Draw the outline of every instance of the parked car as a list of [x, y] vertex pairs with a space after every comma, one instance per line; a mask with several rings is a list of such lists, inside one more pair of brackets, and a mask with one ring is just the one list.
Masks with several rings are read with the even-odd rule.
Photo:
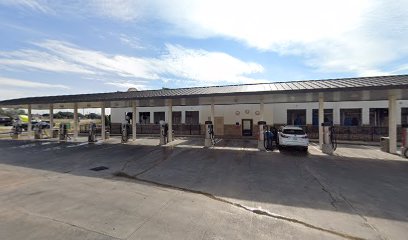
[[33, 122], [33, 126], [37, 125], [38, 127], [38, 124], [41, 128], [42, 129], [50, 129], [50, 124], [48, 122], [44, 121], [41, 121], [34, 124]]
[[[50, 124], [48, 122], [42, 121], [31, 121], [32, 126], [32, 130], [34, 130], [35, 126], [40, 125], [41, 129], [50, 129]], [[28, 123], [22, 123], [21, 127], [26, 131], [28, 130]]]
[[306, 151], [308, 150], [309, 140], [308, 135], [306, 134], [302, 128], [295, 126], [282, 126], [278, 131], [278, 146], [279, 148], [286, 147], [299, 147]]
[[4, 116], [0, 116], [0, 124], [4, 124], [6, 126], [11, 126], [12, 124], [12, 119], [10, 117]]

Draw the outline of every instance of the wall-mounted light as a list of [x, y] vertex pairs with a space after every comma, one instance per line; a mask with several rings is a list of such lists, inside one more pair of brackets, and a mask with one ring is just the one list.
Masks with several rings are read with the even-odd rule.
[[250, 112], [249, 108], [248, 110], [247, 108], [245, 111], [246, 114], [249, 114]]
[[240, 115], [240, 111], [236, 111], [235, 114], [236, 115], [238, 115], [236, 116]]

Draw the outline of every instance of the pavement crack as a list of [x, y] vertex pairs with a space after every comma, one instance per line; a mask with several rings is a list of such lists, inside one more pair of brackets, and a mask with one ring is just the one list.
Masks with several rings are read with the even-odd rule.
[[327, 193], [331, 200], [330, 203], [332, 206], [336, 211], [338, 210], [336, 205], [335, 204], [337, 200], [336, 199], [330, 191], [317, 179], [319, 178], [314, 177], [315, 181], [320, 185], [322, 190]]
[[[157, 161], [154, 163], [149, 167], [134, 175], [134, 177], [137, 177], [146, 173], [150, 171], [158, 166], [167, 160], [170, 159], [176, 155], [180, 154], [186, 150], [176, 151], [165, 149], [164, 149], [165, 153], [167, 153], [167, 151], [172, 151], [168, 154], [164, 154], [164, 157], [158, 161]], [[121, 170], [121, 172], [125, 171], [126, 168], [128, 164], [132, 159], [130, 159], [124, 164]], [[157, 149], [156, 149], [147, 153], [146, 155], [150, 154], [155, 151], [157, 151]]]
[[330, 191], [328, 189], [319, 179], [316, 175], [318, 174], [313, 173], [307, 166], [303, 167], [301, 165], [297, 165], [301, 168], [304, 168], [312, 177], [319, 185], [324, 192], [327, 193], [331, 200], [330, 203], [334, 209], [338, 210], [336, 203], [338, 200], [343, 201], [350, 207], [350, 209], [362, 219], [365, 225], [366, 225], [379, 235], [380, 239], [386, 240], [387, 238], [383, 236], [375, 226], [369, 223], [368, 219], [355, 208], [348, 199], [341, 194], [341, 192], [338, 193], [340, 199], [337, 200], [333, 193]]
[[127, 174], [123, 172], [117, 172], [112, 175], [120, 177], [147, 183], [161, 187], [167, 188], [184, 192], [199, 194], [214, 200], [231, 205], [244, 210], [255, 214], [272, 218], [289, 222], [305, 226], [305, 227], [320, 231], [341, 237], [346, 239], [357, 240], [365, 240], [362, 238], [339, 232], [333, 230], [320, 227], [303, 221], [298, 219], [284, 216], [278, 214], [272, 213], [268, 211], [257, 208], [251, 208], [247, 206], [221, 198], [207, 192], [175, 186], [173, 185], [161, 183], [154, 181], [140, 178], [136, 176], [132, 176]]
[[37, 217], [53, 221], [59, 223], [63, 224], [76, 228], [86, 231], [91, 232], [105, 236], [115, 239], [122, 240], [122, 238], [115, 237], [110, 235], [106, 233], [101, 232], [83, 227], [72, 223], [67, 222], [54, 218], [46, 216], [33, 213], [22, 210], [16, 210], [25, 214], [26, 214]]
[[[121, 169], [121, 171], [124, 171], [128, 164], [133, 160], [134, 160], [134, 156], [130, 156], [132, 157], [129, 157], [123, 165]], [[144, 156], [150, 155], [151, 153], [156, 151], [159, 149], [154, 149], [150, 151], [145, 154]]]
[[303, 167], [299, 165], [299, 167], [303, 169], [309, 173], [309, 174], [316, 183], [320, 186], [321, 190], [327, 194], [330, 200], [330, 203], [333, 208], [337, 211], [338, 209], [336, 205], [337, 200], [333, 193], [328, 189], [328, 187], [324, 185], [322, 181], [316, 176], [318, 175], [314, 173], [306, 166]]
[[344, 195], [340, 193], [340, 197], [342, 198], [344, 202], [346, 202], [353, 211], [363, 220], [365, 224], [371, 228], [373, 230], [378, 233], [380, 238], [384, 240], [388, 239], [380, 233], [380, 232], [374, 225], [370, 224], [368, 220], [364, 215], [360, 213], [360, 211], [355, 208], [352, 204]]
[[151, 170], [161, 164], [165, 161], [169, 159], [172, 154], [173, 156], [173, 153], [169, 154], [166, 154], [165, 157], [158, 161], [153, 164], [153, 165], [146, 169], [136, 174], [135, 177], [136, 177], [145, 173]]

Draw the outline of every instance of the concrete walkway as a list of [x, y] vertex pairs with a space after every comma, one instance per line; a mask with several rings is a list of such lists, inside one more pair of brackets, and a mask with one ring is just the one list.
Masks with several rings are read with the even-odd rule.
[[[215, 149], [203, 149], [201, 139], [180, 138], [167, 147], [157, 146], [158, 140], [153, 138], [139, 139], [126, 145], [118, 144], [119, 140], [114, 138], [103, 144], [18, 141], [0, 141], [0, 233], [6, 239], [293, 239], [359, 239], [404, 239], [408, 228], [408, 162], [400, 157], [381, 152], [376, 147], [340, 146], [335, 156], [325, 156], [312, 145], [308, 154], [292, 150], [268, 152], [257, 152], [255, 141], [221, 140]], [[99, 171], [89, 170], [103, 165], [109, 169]]]

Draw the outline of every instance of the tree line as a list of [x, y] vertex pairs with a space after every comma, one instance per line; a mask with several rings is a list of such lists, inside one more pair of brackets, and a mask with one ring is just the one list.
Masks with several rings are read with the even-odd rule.
[[[5, 116], [9, 117], [13, 119], [17, 118], [18, 115], [25, 115], [27, 114], [25, 110], [19, 109], [4, 109], [0, 108], [0, 116]], [[72, 112], [64, 112], [60, 111], [58, 112], [53, 114], [53, 118], [56, 119], [73, 119], [74, 117], [74, 113]], [[101, 119], [101, 115], [94, 113], [85, 114], [78, 113], [78, 117], [84, 119]], [[45, 114], [40, 115], [47, 118], [51, 115], [47, 113]]]

